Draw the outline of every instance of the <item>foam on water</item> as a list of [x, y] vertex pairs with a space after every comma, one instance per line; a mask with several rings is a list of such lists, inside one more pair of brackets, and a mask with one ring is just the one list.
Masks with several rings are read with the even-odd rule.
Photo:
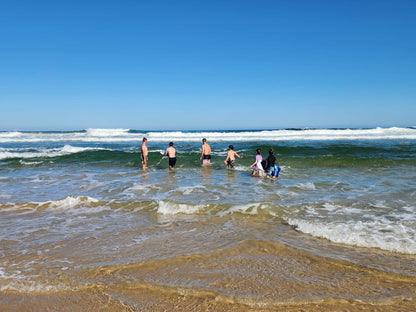
[[122, 128], [114, 129], [98, 129], [90, 128], [86, 130], [86, 136], [97, 137], [106, 137], [111, 136], [115, 137], [124, 136], [128, 135], [130, 130], [128, 129], [120, 129]]
[[211, 213], [216, 210], [215, 216], [222, 217], [236, 213], [251, 215], [259, 215], [264, 214], [281, 218], [290, 225], [294, 226], [298, 231], [338, 243], [370, 248], [378, 248], [390, 251], [411, 254], [416, 254], [416, 218], [412, 210], [408, 209], [410, 213], [394, 213], [384, 216], [368, 215], [363, 221], [362, 216], [365, 211], [352, 207], [345, 207], [328, 203], [319, 208], [306, 206], [302, 209], [290, 208], [285, 208], [269, 203], [255, 203], [229, 206], [215, 205], [208, 210], [209, 205], [203, 205], [176, 203], [168, 201], [158, 201], [157, 213], [165, 215]]
[[88, 129], [84, 131], [56, 132], [0, 132], [0, 143], [10, 143], [33, 142], [124, 142], [136, 141], [144, 135], [143, 133], [133, 133], [129, 132], [129, 129]]
[[337, 140], [360, 139], [394, 139], [392, 138], [416, 139], [416, 133], [415, 129], [409, 128], [403, 128], [394, 127], [390, 128], [360, 129], [326, 129], [280, 130], [249, 131], [221, 132], [194, 132], [190, 133], [182, 132], [148, 132], [147, 137], [155, 141], [168, 141], [166, 140], [189, 141], [200, 140], [201, 137], [204, 137], [211, 141], [270, 141], [293, 140]]
[[[49, 158], [62, 156], [79, 153], [87, 151], [92, 151], [107, 150], [103, 148], [93, 147], [77, 147], [69, 145], [66, 145], [61, 148], [41, 148], [37, 150], [25, 148], [15, 149], [17, 148], [0, 148], [0, 159], [6, 159], [21, 158], [25, 159], [32, 158], [38, 158], [45, 157]], [[29, 163], [23, 163], [27, 165]]]
[[[260, 214], [260, 211], [264, 211], [265, 209], [269, 208], [269, 204], [261, 203], [250, 203], [252, 204], [240, 205], [233, 205], [227, 209], [224, 210], [217, 213], [218, 216], [224, 216], [229, 214], [238, 213], [246, 214], [251, 215], [256, 215]], [[268, 213], [271, 213], [271, 210], [268, 210]]]
[[72, 209], [81, 206], [91, 206], [91, 204], [100, 202], [98, 201], [100, 200], [90, 197], [79, 197], [69, 196], [61, 200], [51, 201], [44, 203], [47, 204], [50, 208], [55, 209], [67, 210]]
[[379, 248], [390, 251], [411, 254], [416, 254], [416, 232], [413, 228], [400, 223], [383, 218], [376, 220], [368, 221], [350, 220], [338, 223], [332, 222], [326, 222], [322, 219], [318, 220], [306, 220], [290, 217], [285, 220], [291, 225], [295, 226], [297, 230], [314, 236], [327, 239], [333, 242], [363, 247]]
[[303, 190], [315, 190], [316, 188], [314, 183], [312, 182], [309, 182], [305, 183], [300, 183], [297, 187]]
[[[0, 205], [1, 210], [4, 211], [25, 210], [34, 211], [37, 209], [48, 209], [52, 211], [77, 211], [81, 213], [95, 213], [101, 211], [111, 209], [107, 205], [94, 198], [86, 196], [66, 196], [68, 197], [58, 200], [49, 201], [43, 202], [32, 202], [23, 204], [15, 203], [9, 203]], [[88, 209], [81, 209], [86, 208]]]
[[25, 161], [21, 160], [18, 162], [22, 165], [30, 166], [42, 164], [44, 162], [38, 161]]
[[159, 201], [158, 203], [157, 212], [164, 215], [185, 214], [194, 214], [199, 212], [203, 209], [207, 207], [206, 205], [190, 204], [177, 203], [165, 201]]
[[37, 293], [54, 292], [66, 290], [70, 289], [69, 286], [60, 283], [56, 285], [47, 284], [32, 280], [31, 278], [36, 279], [36, 276], [28, 276], [23, 274], [19, 271], [12, 271], [3, 267], [0, 267], [0, 291], [14, 291], [30, 293]]
[[308, 140], [368, 140], [391, 139], [399, 139], [416, 140], [416, 128], [401, 128], [397, 127], [385, 128], [378, 128], [368, 129], [304, 129], [249, 131], [216, 131], [194, 132], [171, 131], [151, 132], [133, 132], [128, 129], [88, 129], [84, 131], [74, 132], [0, 132], [0, 143], [21, 142], [71, 142], [75, 141], [86, 142], [123, 142], [140, 141], [144, 135], [151, 141], [158, 142], [180, 141], [191, 142], [198, 142], [204, 137], [211, 141], [217, 142], [230, 141], [265, 141]]
[[158, 191], [162, 188], [159, 186], [154, 184], [134, 183], [135, 184], [131, 187], [130, 187], [123, 191], [123, 193], [134, 196], [133, 195], [136, 193], [142, 193], [146, 194], [152, 191]]
[[180, 192], [184, 195], [188, 195], [194, 193], [203, 193], [206, 189], [207, 188], [203, 185], [195, 185], [193, 186], [180, 187], [175, 190]]

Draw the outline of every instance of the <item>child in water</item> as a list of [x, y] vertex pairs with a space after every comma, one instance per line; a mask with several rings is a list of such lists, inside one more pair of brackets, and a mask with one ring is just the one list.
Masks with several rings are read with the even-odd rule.
[[257, 149], [256, 152], [255, 162], [249, 167], [251, 168], [254, 166], [252, 173], [253, 176], [257, 174], [261, 177], [264, 170], [261, 163], [262, 161], [261, 150], [259, 149]]
[[269, 155], [267, 159], [267, 164], [266, 177], [268, 177], [277, 178], [279, 174], [280, 170], [280, 169], [276, 164], [276, 158], [274, 155], [274, 150], [275, 149], [271, 148], [269, 150]]
[[229, 168], [234, 168], [235, 160], [235, 156], [239, 158], [240, 158], [244, 157], [239, 155], [232, 149], [234, 149], [233, 145], [229, 145], [229, 149], [228, 151], [226, 160], [224, 162], [228, 169]]

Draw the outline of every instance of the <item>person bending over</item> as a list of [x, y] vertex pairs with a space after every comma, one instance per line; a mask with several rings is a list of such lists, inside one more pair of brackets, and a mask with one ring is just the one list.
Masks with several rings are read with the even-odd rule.
[[239, 155], [232, 149], [234, 149], [233, 145], [229, 145], [229, 149], [227, 153], [227, 157], [224, 162], [227, 168], [234, 168], [235, 164], [235, 157], [241, 158], [244, 157]]

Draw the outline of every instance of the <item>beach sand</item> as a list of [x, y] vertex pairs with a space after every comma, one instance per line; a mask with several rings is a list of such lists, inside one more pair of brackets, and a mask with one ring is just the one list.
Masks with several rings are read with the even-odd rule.
[[414, 299], [416, 295], [416, 277], [387, 272], [341, 260], [335, 260], [280, 244], [262, 241], [246, 241], [233, 247], [205, 254], [183, 255], [162, 260], [154, 260], [119, 266], [109, 266], [83, 272], [76, 278], [86, 283], [75, 286], [76, 290], [25, 294], [11, 291], [0, 292], [0, 311], [167, 311], [414, 311], [416, 306]]

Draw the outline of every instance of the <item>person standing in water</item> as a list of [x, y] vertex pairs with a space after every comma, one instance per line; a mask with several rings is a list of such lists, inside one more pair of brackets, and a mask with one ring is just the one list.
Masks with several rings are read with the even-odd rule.
[[267, 165], [266, 176], [267, 177], [277, 178], [279, 173], [280, 169], [276, 164], [276, 158], [274, 155], [274, 150], [275, 149], [271, 148], [269, 150], [269, 155], [266, 161], [267, 161]]
[[169, 159], [169, 169], [173, 171], [176, 164], [176, 151], [174, 147], [172, 146], [174, 145], [173, 142], [170, 142], [168, 147], [163, 155], [163, 156], [167, 156]]
[[148, 149], [146, 145], [147, 141], [147, 138], [144, 137], [142, 141], [141, 148], [141, 155], [142, 169], [145, 170], [146, 170], [147, 166], [148, 154]]
[[251, 168], [254, 166], [252, 173], [253, 176], [257, 174], [261, 177], [264, 170], [261, 163], [262, 161], [261, 150], [259, 149], [257, 149], [256, 152], [255, 162], [249, 167]]
[[228, 169], [229, 168], [234, 168], [235, 161], [235, 157], [241, 158], [244, 157], [239, 155], [232, 149], [234, 149], [233, 145], [229, 145], [229, 149], [227, 153], [227, 157], [225, 161], [224, 162]]
[[202, 159], [202, 165], [210, 164], [211, 154], [211, 149], [209, 145], [207, 143], [207, 139], [205, 138], [203, 138], [202, 142], [203, 144], [201, 148], [202, 150], [200, 158], [201, 161]]

